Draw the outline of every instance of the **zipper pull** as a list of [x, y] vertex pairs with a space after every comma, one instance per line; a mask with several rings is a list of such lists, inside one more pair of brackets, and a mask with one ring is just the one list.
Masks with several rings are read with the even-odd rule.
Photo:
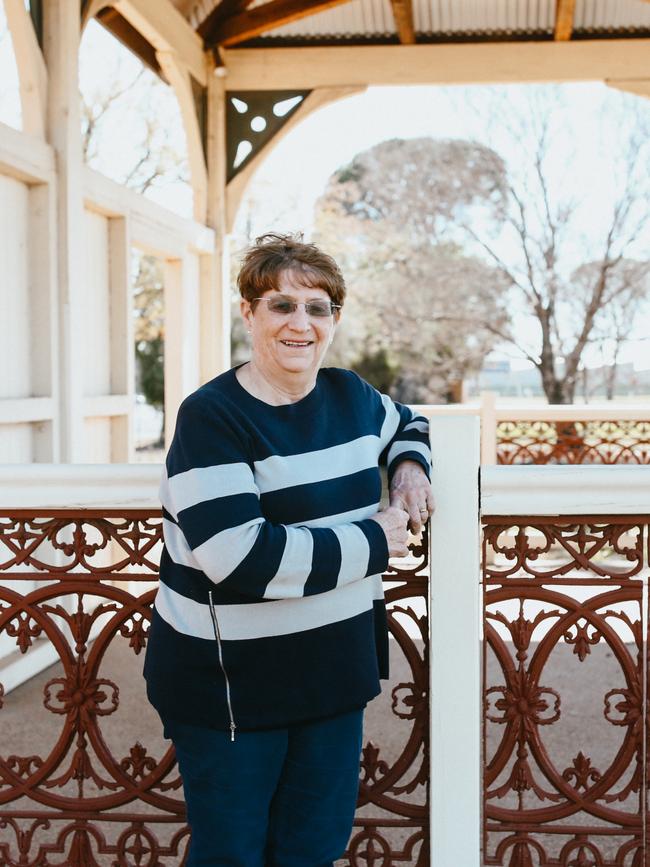
[[230, 738], [231, 742], [235, 742], [235, 732], [236, 726], [234, 722], [230, 723], [231, 736]]

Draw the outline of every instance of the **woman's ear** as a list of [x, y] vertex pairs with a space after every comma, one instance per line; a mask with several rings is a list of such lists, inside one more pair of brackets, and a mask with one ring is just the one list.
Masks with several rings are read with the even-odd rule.
[[253, 315], [253, 311], [250, 302], [243, 297], [240, 301], [240, 310], [242, 318], [247, 329], [250, 333], [252, 326]]

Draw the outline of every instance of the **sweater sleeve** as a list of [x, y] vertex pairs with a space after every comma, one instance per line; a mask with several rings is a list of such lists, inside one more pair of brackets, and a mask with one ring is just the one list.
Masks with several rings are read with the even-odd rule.
[[383, 406], [385, 415], [380, 436], [382, 450], [379, 463], [386, 466], [389, 485], [399, 464], [405, 460], [413, 460], [420, 464], [429, 478], [431, 478], [431, 455], [429, 435], [429, 422], [427, 418], [416, 413], [408, 407], [392, 400], [388, 395], [383, 394], [379, 395]]
[[253, 598], [280, 599], [314, 595], [386, 570], [388, 563], [388, 548], [385, 534], [378, 523], [370, 519], [341, 524], [330, 528], [317, 528], [271, 523], [262, 513], [260, 497], [246, 443], [225, 412], [211, 406], [205, 398], [193, 396], [181, 405], [161, 487], [165, 542], [168, 553], [175, 562], [201, 570], [216, 584]]

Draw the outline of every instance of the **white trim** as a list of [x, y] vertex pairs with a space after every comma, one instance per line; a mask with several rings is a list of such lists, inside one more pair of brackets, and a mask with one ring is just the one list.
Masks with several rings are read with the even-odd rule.
[[64, 509], [97, 508], [115, 509], [136, 508], [159, 509], [158, 490], [162, 467], [158, 464], [0, 464], [0, 509]]
[[8, 398], [0, 399], [0, 424], [11, 424], [51, 420], [54, 415], [54, 400], [50, 397], [28, 397], [26, 398]]
[[481, 510], [484, 515], [523, 515], [622, 514], [648, 514], [650, 510], [650, 467], [617, 465], [582, 465], [574, 466], [552, 465], [527, 465], [523, 466], [490, 466], [481, 468]]
[[10, 176], [27, 183], [49, 183], [55, 180], [55, 172], [54, 151], [52, 147], [34, 135], [14, 129], [6, 124], [0, 122], [0, 173]]
[[430, 526], [430, 559], [431, 759], [431, 867], [479, 867], [481, 854], [481, 761], [480, 738], [482, 713], [481, 690], [481, 652], [479, 627], [481, 616], [478, 504], [479, 422], [474, 418], [444, 418], [431, 428], [432, 453], [444, 456], [433, 465], [433, 484], [438, 507]]
[[86, 396], [83, 401], [83, 412], [85, 418], [111, 417], [115, 416], [128, 415], [131, 405], [130, 397], [126, 394], [113, 394], [109, 395]]

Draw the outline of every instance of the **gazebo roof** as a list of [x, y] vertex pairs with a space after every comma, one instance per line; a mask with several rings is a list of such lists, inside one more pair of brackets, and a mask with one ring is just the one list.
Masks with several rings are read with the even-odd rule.
[[[202, 38], [206, 48], [342, 45], [514, 42], [529, 41], [639, 38], [650, 37], [650, 3], [645, 0], [322, 0], [172, 0], [173, 4]], [[98, 19], [149, 63], [152, 59], [140, 36], [130, 39], [129, 25], [113, 7], [99, 12]]]

